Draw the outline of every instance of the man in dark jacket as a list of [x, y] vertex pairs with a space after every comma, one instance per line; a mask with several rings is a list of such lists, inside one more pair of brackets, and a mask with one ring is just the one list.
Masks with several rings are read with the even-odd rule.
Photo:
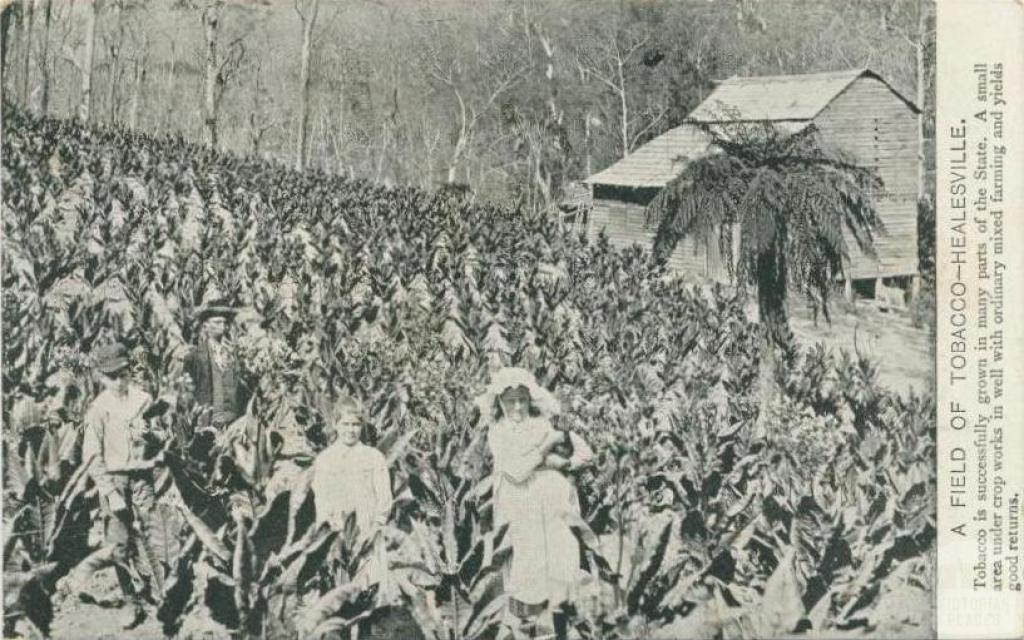
[[245, 413], [249, 395], [249, 391], [242, 377], [241, 369], [230, 353], [224, 340], [229, 323], [234, 317], [236, 310], [226, 305], [206, 306], [197, 313], [196, 320], [200, 327], [199, 343], [184, 358], [184, 370], [191, 378], [194, 385], [195, 401], [210, 409], [202, 424], [220, 429], [229, 424]]

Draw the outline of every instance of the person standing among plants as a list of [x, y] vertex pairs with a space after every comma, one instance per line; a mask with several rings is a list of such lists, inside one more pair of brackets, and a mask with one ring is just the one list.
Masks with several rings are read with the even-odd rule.
[[145, 516], [153, 506], [154, 497], [152, 485], [144, 475], [158, 460], [143, 461], [143, 413], [154, 402], [149, 394], [133, 382], [129, 374], [129, 360], [127, 350], [122, 344], [116, 343], [98, 348], [96, 355], [96, 369], [102, 390], [91, 403], [84, 417], [83, 462], [98, 490], [101, 510], [105, 523], [104, 545], [84, 560], [64, 582], [63, 594], [68, 596], [73, 584], [81, 584], [96, 571], [110, 566], [114, 567], [120, 587], [129, 605], [124, 615], [123, 628], [130, 629], [142, 623], [146, 616], [140, 595], [136, 590], [128, 569], [129, 555], [133, 526], [145, 532]]
[[[349, 514], [353, 514], [360, 536], [365, 539], [374, 536], [387, 522], [393, 499], [390, 477], [386, 460], [380, 451], [361, 442], [362, 425], [360, 420], [361, 406], [353, 397], [342, 395], [332, 401], [327, 412], [331, 428], [336, 434], [336, 440], [316, 457], [313, 465], [311, 485], [318, 522], [328, 522], [333, 528], [342, 529]], [[380, 556], [367, 569], [366, 578], [370, 584], [382, 581], [387, 568]]]
[[224, 338], [237, 310], [224, 304], [205, 306], [196, 315], [196, 320], [200, 327], [200, 342], [184, 357], [184, 369], [193, 382], [195, 399], [198, 404], [209, 407], [210, 411], [204, 419], [203, 426], [212, 426], [219, 431], [244, 414], [248, 402], [249, 390], [243, 378], [241, 368], [228, 351]]
[[336, 434], [336, 440], [319, 454], [314, 462], [311, 485], [318, 521], [324, 521], [338, 528], [343, 527], [347, 515], [353, 512], [361, 535], [368, 536], [377, 528], [386, 524], [393, 500], [390, 479], [386, 461], [380, 451], [361, 442], [362, 426], [360, 420], [361, 406], [354, 398], [344, 395], [331, 401], [328, 410], [330, 426]]
[[[566, 638], [567, 620], [561, 606], [571, 602], [580, 572], [579, 545], [570, 525], [581, 516], [575, 485], [562, 473], [575, 464], [583, 464], [588, 448], [579, 437], [554, 428], [550, 419], [560, 411], [558, 400], [539, 385], [528, 371], [518, 368], [504, 368], [495, 373], [491, 384], [478, 401], [482, 416], [489, 422], [488, 443], [494, 462], [494, 503], [496, 525], [508, 523], [513, 557], [508, 577], [509, 612], [522, 622], [532, 621], [546, 612], [550, 615], [557, 637]], [[572, 453], [557, 450], [570, 445], [579, 450]]]
[[[326, 411], [329, 428], [336, 433], [336, 440], [318, 455], [313, 464], [311, 483], [317, 522], [327, 522], [332, 528], [343, 530], [350, 515], [354, 516], [360, 540], [374, 538], [371, 554], [362, 569], [352, 580], [368, 588], [374, 585], [378, 587], [378, 602], [383, 607], [391, 606], [393, 599], [390, 584], [383, 531], [391, 510], [393, 499], [390, 477], [385, 456], [378, 450], [361, 442], [362, 424], [360, 418], [363, 409], [358, 401], [347, 395], [339, 395], [329, 403]], [[352, 627], [352, 639], [369, 630], [366, 625]]]

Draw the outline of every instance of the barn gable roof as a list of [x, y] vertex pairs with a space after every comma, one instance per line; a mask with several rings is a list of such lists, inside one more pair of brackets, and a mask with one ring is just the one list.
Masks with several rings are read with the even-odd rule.
[[[589, 184], [601, 184], [639, 188], [661, 188], [681, 173], [689, 160], [701, 156], [708, 152], [711, 145], [711, 137], [697, 124], [687, 123], [668, 131], [653, 139], [622, 159], [602, 171], [588, 177], [583, 182]], [[781, 122], [776, 125], [790, 132], [795, 132], [805, 127], [808, 122]]]
[[688, 120], [696, 122], [719, 122], [735, 120], [748, 121], [788, 121], [813, 119], [854, 82], [863, 77], [869, 77], [880, 81], [912, 110], [917, 113], [918, 108], [896, 91], [876, 73], [866, 68], [843, 71], [780, 76], [732, 77], [723, 82], [688, 116]]
[[681, 173], [688, 158], [697, 157], [709, 151], [710, 137], [700, 128], [700, 124], [730, 121], [769, 121], [792, 132], [802, 129], [855, 81], [864, 76], [879, 80], [916, 113], [918, 109], [875, 73], [866, 68], [845, 71], [781, 76], [732, 77], [720, 84], [687, 118], [688, 122], [660, 135], [609, 167], [585, 179], [584, 183], [643, 188], [661, 188]]

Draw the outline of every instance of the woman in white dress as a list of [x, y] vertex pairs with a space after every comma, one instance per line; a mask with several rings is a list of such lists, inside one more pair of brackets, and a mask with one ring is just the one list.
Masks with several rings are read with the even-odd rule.
[[[489, 425], [488, 442], [494, 462], [494, 506], [497, 525], [508, 522], [512, 553], [507, 589], [510, 612], [524, 621], [548, 612], [559, 636], [565, 636], [565, 622], [557, 611], [561, 605], [573, 599], [573, 593], [581, 573], [578, 542], [570, 526], [580, 515], [576, 488], [563, 472], [572, 466], [583, 464], [589, 456], [589, 450], [578, 436], [555, 430], [550, 418], [559, 412], [559, 403], [548, 391], [542, 388], [527, 370], [516, 368], [504, 368], [495, 373], [491, 385], [478, 400], [482, 416]], [[574, 451], [571, 457], [559, 455], [554, 450], [571, 439]]]

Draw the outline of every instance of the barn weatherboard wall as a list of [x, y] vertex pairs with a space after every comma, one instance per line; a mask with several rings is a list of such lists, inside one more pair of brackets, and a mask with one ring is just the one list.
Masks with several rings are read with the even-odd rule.
[[[613, 244], [624, 246], [637, 243], [650, 248], [655, 230], [645, 219], [645, 206], [671, 180], [680, 174], [686, 163], [710, 151], [710, 140], [701, 126], [731, 122], [768, 122], [793, 133], [814, 123], [823, 139], [847, 151], [858, 164], [877, 170], [885, 187], [873, 196], [885, 231], [875, 236], [875, 257], [860, 252], [851, 236], [846, 238], [852, 254], [845, 270], [848, 281], [898, 278], [905, 283], [915, 282], [918, 271], [917, 207], [920, 164], [918, 160], [918, 109], [872, 70], [861, 70], [781, 76], [733, 77], [721, 83], [688, 117], [685, 123], [660, 135], [611, 166], [585, 179], [594, 194], [587, 231], [594, 236], [603, 230]], [[727, 281], [729, 273], [716, 238], [685, 238], [668, 259], [674, 271], [704, 279]]]

